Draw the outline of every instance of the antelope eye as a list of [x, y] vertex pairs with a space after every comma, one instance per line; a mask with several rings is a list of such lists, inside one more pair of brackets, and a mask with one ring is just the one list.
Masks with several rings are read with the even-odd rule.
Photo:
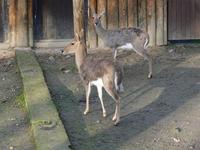
[[74, 45], [76, 43], [72, 42], [71, 45]]

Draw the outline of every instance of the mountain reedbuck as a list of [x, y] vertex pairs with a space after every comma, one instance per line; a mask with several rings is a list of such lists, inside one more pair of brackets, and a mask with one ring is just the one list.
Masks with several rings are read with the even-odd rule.
[[115, 125], [119, 124], [120, 118], [120, 98], [118, 94], [119, 91], [123, 91], [122, 80], [123, 73], [121, 68], [118, 63], [109, 59], [103, 59], [91, 57], [90, 58], [87, 54], [86, 46], [83, 39], [83, 29], [78, 36], [78, 34], [76, 34], [74, 41], [67, 45], [63, 51], [64, 55], [68, 53], [69, 50], [75, 50], [75, 60], [78, 70], [80, 76], [83, 82], [85, 88], [86, 94], [86, 108], [84, 112], [85, 116], [89, 111], [89, 98], [91, 90], [91, 86], [94, 85], [97, 87], [98, 94], [101, 104], [103, 113], [103, 117], [106, 117], [106, 112], [103, 101], [102, 96], [102, 87], [104, 87], [105, 91], [113, 98], [116, 104], [115, 112], [113, 117], [112, 120], [113, 120]]
[[93, 23], [97, 34], [103, 41], [105, 45], [111, 48], [112, 48], [113, 52], [114, 58], [115, 59], [117, 55], [117, 50], [118, 48], [125, 49], [132, 49], [138, 54], [142, 56], [146, 59], [148, 60], [149, 66], [149, 71], [148, 78], [151, 78], [152, 76], [152, 59], [148, 53], [146, 48], [149, 42], [149, 36], [146, 32], [139, 28], [124, 28], [112, 30], [107, 30], [103, 28], [101, 22], [101, 18], [105, 13], [106, 12], [102, 12], [100, 15], [96, 14], [93, 15]]

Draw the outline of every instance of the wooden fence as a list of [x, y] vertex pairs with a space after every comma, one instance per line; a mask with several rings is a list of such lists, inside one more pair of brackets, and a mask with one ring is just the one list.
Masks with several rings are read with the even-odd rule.
[[94, 29], [91, 18], [94, 12], [100, 13], [104, 10], [106, 11], [106, 15], [102, 19], [102, 25], [107, 29], [114, 29], [126, 27], [139, 27], [146, 30], [149, 33], [150, 37], [150, 45], [154, 46], [157, 45], [166, 45], [167, 43], [167, 0], [88, 0], [88, 18], [89, 16], [88, 23], [88, 31], [87, 38], [88, 44], [90, 48], [93, 48], [97, 46], [103, 46], [102, 40], [98, 38], [94, 30]]

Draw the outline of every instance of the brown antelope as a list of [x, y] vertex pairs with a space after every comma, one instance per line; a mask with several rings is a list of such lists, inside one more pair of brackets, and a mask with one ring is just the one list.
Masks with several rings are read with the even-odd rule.
[[120, 118], [120, 98], [118, 93], [119, 91], [123, 91], [122, 80], [122, 70], [118, 63], [109, 59], [103, 59], [90, 57], [87, 55], [87, 51], [86, 46], [83, 39], [84, 34], [82, 29], [79, 35], [77, 33], [74, 40], [75, 41], [73, 41], [67, 45], [63, 51], [64, 55], [68, 53], [69, 50], [74, 50], [75, 52], [75, 60], [78, 70], [80, 76], [83, 82], [85, 88], [86, 94], [86, 108], [84, 112], [85, 116], [89, 111], [89, 98], [91, 90], [91, 86], [94, 85], [97, 87], [98, 94], [101, 104], [103, 113], [103, 117], [106, 117], [106, 112], [103, 101], [102, 94], [102, 86], [108, 94], [113, 98], [116, 104], [115, 112], [113, 117], [112, 120], [113, 120], [115, 125], [119, 124]]
[[112, 48], [114, 57], [115, 60], [117, 55], [117, 50], [118, 48], [125, 49], [132, 49], [138, 54], [142, 56], [149, 61], [149, 71], [148, 78], [151, 78], [152, 76], [152, 59], [148, 53], [146, 48], [149, 42], [149, 36], [146, 32], [139, 28], [124, 28], [112, 30], [107, 30], [103, 28], [101, 22], [101, 18], [105, 13], [106, 12], [102, 12], [100, 15], [96, 14], [93, 15], [93, 23], [97, 34], [103, 41], [105, 45], [111, 48]]

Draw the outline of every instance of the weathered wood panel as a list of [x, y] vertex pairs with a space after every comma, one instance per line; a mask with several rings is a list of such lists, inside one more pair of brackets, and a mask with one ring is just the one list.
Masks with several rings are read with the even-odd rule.
[[136, 27], [138, 25], [138, 21], [137, 16], [138, 18], [137, 4], [137, 0], [128, 0], [127, 2], [128, 8], [128, 12], [127, 16], [128, 20], [128, 27]]
[[139, 0], [138, 3], [138, 26], [143, 29], [146, 30], [147, 28], [147, 18], [146, 13], [147, 9], [146, 5], [147, 7], [146, 2], [146, 0]]
[[151, 45], [155, 45], [156, 43], [156, 21], [155, 6], [155, 2], [157, 1], [153, 0], [148, 0], [147, 3], [147, 17], [148, 21], [147, 19], [148, 28], [147, 30], [149, 34], [150, 39], [149, 44]]
[[117, 29], [119, 27], [118, 12], [118, 0], [108, 0], [107, 3], [107, 15], [108, 25], [108, 29]]
[[200, 21], [200, 1], [198, 0], [169, 0], [168, 3], [168, 10], [169, 14], [168, 19], [168, 32], [169, 40], [185, 40], [200, 39], [200, 25], [199, 27]]
[[119, 0], [119, 27], [122, 28], [127, 27], [127, 22], [128, 24], [127, 17], [128, 17], [127, 12], [127, 1], [125, 0]]
[[[105, 14], [107, 14], [106, 9], [106, 0], [98, 0], [97, 3], [97, 10], [98, 14], [103, 13], [101, 12], [105, 11]], [[107, 28], [106, 15], [104, 16], [102, 17], [101, 20], [102, 26], [105, 28]], [[98, 39], [98, 45], [99, 47], [103, 47], [104, 45], [103, 41], [99, 38]]]
[[97, 0], [89, 0], [88, 3], [88, 19], [89, 17], [88, 22], [88, 43], [89, 41], [88, 46], [91, 48], [95, 48], [97, 45], [97, 35], [96, 35], [92, 20], [92, 18], [93, 14], [97, 12]]
[[164, 30], [163, 37], [164, 35], [163, 39], [164, 37], [163, 41], [164, 39], [163, 44], [163, 45], [167, 45], [168, 41], [167, 36], [168, 36], [167, 33], [167, 0], [164, 0], [164, 9], [163, 7], [164, 11], [163, 14], [164, 12], [163, 17], [164, 26]]
[[19, 11], [17, 11], [17, 25], [16, 23], [17, 27], [17, 32], [16, 41], [17, 47], [27, 47], [29, 46], [28, 37], [28, 22], [27, 1], [25, 0], [20, 0], [22, 1], [17, 1], [17, 10], [21, 10]]
[[156, 44], [159, 45], [163, 45], [164, 41], [164, 38], [163, 40], [164, 36], [163, 34], [164, 32], [164, 19], [163, 21], [164, 13], [163, 0], [157, 0], [156, 3], [156, 30], [157, 28], [156, 33]]
[[9, 28], [10, 34], [9, 32], [10, 47], [15, 47], [16, 41], [16, 1], [14, 0], [9, 0], [9, 12], [8, 10], [9, 14], [9, 22], [8, 20], [9, 24]]
[[84, 15], [84, 0], [73, 0], [73, 6], [74, 22], [74, 32], [75, 34], [78, 33], [83, 29], [84, 29], [84, 17], [83, 19]]

